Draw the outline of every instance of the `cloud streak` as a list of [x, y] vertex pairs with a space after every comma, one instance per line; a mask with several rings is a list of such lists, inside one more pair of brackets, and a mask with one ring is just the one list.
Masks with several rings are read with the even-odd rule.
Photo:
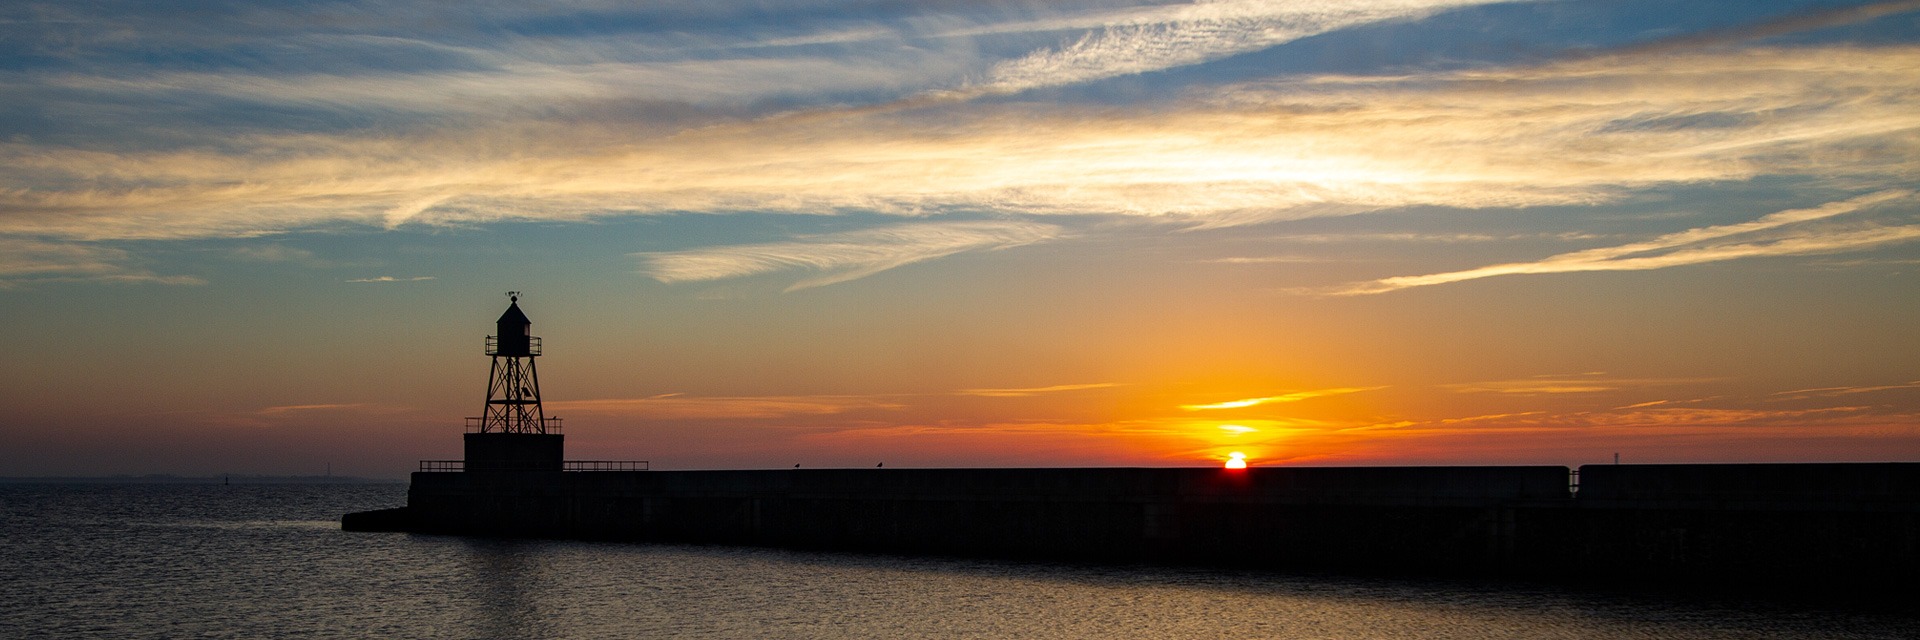
[[1587, 394], [1609, 392], [1624, 389], [1684, 385], [1710, 382], [1710, 379], [1679, 378], [1618, 378], [1608, 377], [1601, 373], [1590, 373], [1578, 375], [1544, 375], [1525, 378], [1442, 385], [1445, 388], [1462, 393], [1487, 393], [1521, 395]]
[[1011, 248], [1060, 237], [1061, 228], [1036, 222], [981, 222], [915, 223], [840, 233], [811, 236], [790, 241], [704, 248], [680, 251], [635, 253], [644, 263], [643, 272], [664, 283], [694, 282], [742, 277], [780, 271], [799, 270], [820, 274], [806, 278], [786, 288], [791, 291], [850, 281], [901, 266], [965, 252]]
[[0, 235], [0, 289], [10, 289], [38, 282], [98, 282], [132, 284], [144, 283], [178, 285], [197, 285], [206, 283], [198, 277], [177, 275], [163, 276], [134, 265], [136, 259], [132, 252], [118, 248], [89, 243], [66, 243], [27, 238], [10, 238]]
[[385, 276], [376, 276], [378, 277], [360, 278], [345, 280], [349, 283], [385, 283], [408, 282], [416, 282], [427, 281], [437, 279], [433, 276], [417, 276], [407, 277]]
[[1828, 397], [1895, 390], [1914, 389], [1920, 389], [1920, 381], [1914, 381], [1901, 384], [1812, 388], [1778, 392], [1772, 395], [1779, 396], [1788, 396], [1788, 399], [1803, 399], [1815, 397]]
[[863, 410], [898, 410], [902, 405], [869, 396], [821, 395], [799, 396], [742, 396], [708, 397], [667, 394], [643, 398], [623, 398], [546, 402], [549, 413], [572, 412], [629, 419], [670, 420], [763, 419], [831, 415]]
[[1275, 396], [1261, 397], [1205, 404], [1180, 405], [1183, 410], [1192, 411], [1200, 411], [1244, 408], [1273, 403], [1288, 403], [1328, 396], [1348, 394], [1385, 388], [1386, 387], [1350, 387], [1313, 390], [1294, 392]]
[[1187, 66], [1262, 49], [1309, 36], [1360, 24], [1422, 16], [1451, 7], [1493, 3], [1488, 0], [1361, 0], [1345, 2], [1277, 2], [1270, 0], [1204, 0], [1190, 4], [1181, 4], [1104, 17], [1119, 24], [1108, 25], [1065, 47], [1037, 52], [994, 65], [986, 81], [970, 89], [982, 93], [1008, 93], [1033, 88], [1066, 85]]
[[[1904, 190], [1885, 190], [1811, 208], [1780, 211], [1743, 223], [1705, 227], [1663, 235], [1646, 241], [1566, 253], [1531, 262], [1500, 264], [1466, 270], [1415, 276], [1390, 277], [1346, 288], [1338, 293], [1350, 295], [1371, 294], [1506, 275], [1647, 270], [1757, 257], [1805, 255], [1849, 251], [1920, 238], [1920, 225], [1874, 225], [1863, 227], [1816, 227], [1808, 224], [1893, 203], [1912, 205], [1915, 194]], [[1763, 232], [1780, 230], [1784, 227], [1796, 227], [1795, 231], [1762, 236]], [[1744, 241], [1721, 241], [1744, 236]]]
[[1026, 388], [989, 388], [967, 389], [956, 391], [955, 395], [986, 397], [1028, 397], [1047, 394], [1118, 387], [1123, 385], [1119, 383], [1099, 383], [1068, 384]]

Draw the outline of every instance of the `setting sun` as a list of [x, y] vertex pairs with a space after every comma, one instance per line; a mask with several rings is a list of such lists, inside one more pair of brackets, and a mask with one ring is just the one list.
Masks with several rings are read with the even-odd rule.
[[1243, 469], [1247, 468], [1246, 456], [1244, 453], [1235, 451], [1229, 454], [1229, 458], [1225, 464], [1225, 468], [1230, 469]]

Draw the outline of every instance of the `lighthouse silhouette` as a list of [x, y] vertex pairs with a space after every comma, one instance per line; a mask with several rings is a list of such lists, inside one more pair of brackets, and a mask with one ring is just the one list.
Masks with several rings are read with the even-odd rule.
[[519, 292], [509, 292], [510, 305], [496, 322], [497, 335], [487, 336], [485, 352], [491, 359], [487, 399], [482, 416], [467, 418], [464, 469], [468, 471], [562, 471], [564, 457], [560, 418], [545, 416], [535, 362], [542, 352], [541, 340], [531, 334], [531, 322], [518, 305]]

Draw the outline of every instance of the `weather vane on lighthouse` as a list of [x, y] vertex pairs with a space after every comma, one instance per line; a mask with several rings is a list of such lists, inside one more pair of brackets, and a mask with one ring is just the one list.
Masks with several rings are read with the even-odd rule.
[[497, 335], [487, 336], [485, 353], [492, 357], [489, 388], [484, 414], [478, 420], [477, 433], [545, 434], [559, 431], [559, 418], [549, 418], [544, 415], [535, 360], [542, 352], [541, 339], [531, 335], [531, 322], [517, 305], [519, 291], [509, 291], [510, 306], [497, 321]]

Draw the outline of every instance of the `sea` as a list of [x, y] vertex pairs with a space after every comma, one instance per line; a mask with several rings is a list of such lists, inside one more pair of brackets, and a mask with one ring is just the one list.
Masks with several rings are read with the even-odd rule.
[[1920, 606], [1742, 595], [1580, 587], [1577, 579], [1549, 584], [1407, 577], [1367, 577], [1208, 568], [1086, 565], [705, 546], [499, 539], [341, 531], [342, 513], [404, 505], [406, 486], [398, 484], [27, 484], [0, 484], [0, 638], [1279, 638], [1283, 639], [1486, 638], [1920, 638]]

